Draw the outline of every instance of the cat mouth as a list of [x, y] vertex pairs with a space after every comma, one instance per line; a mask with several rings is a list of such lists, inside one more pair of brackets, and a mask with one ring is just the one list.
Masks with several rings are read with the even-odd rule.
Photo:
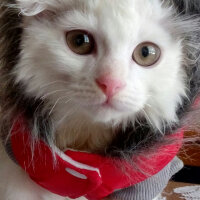
[[105, 109], [114, 110], [120, 112], [126, 112], [130, 110], [130, 108], [129, 108], [124, 104], [121, 102], [115, 101], [111, 99], [108, 99], [101, 104], [100, 105], [101, 108]]
[[104, 103], [100, 105], [100, 109], [104, 110], [105, 111], [106, 110], [110, 111], [114, 111], [117, 112], [115, 111], [119, 112], [120, 110], [116, 108], [110, 103], [104, 102], [106, 103]]
[[124, 113], [130, 112], [133, 108], [129, 107], [131, 106], [122, 101], [115, 99], [109, 98], [107, 98], [97, 103], [96, 101], [96, 103], [92, 102], [89, 104], [84, 105], [83, 103], [83, 105], [86, 109], [88, 112], [89, 110], [96, 111], [101, 112], [101, 111], [105, 112], [106, 110], [110, 112], [111, 111], [115, 112]]
[[112, 108], [113, 107], [112, 102], [108, 97], [101, 105], [103, 107], [111, 107]]
[[112, 103], [108, 101], [104, 101], [104, 102], [96, 104], [91, 104], [85, 107], [92, 108], [97, 108], [98, 110], [101, 109], [110, 109], [117, 110]]

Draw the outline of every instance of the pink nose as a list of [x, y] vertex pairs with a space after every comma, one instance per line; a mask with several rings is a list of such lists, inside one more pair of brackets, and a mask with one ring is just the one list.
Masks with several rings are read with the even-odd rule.
[[111, 97], [115, 95], [118, 92], [125, 87], [125, 82], [124, 82], [120, 80], [116, 80], [109, 77], [104, 76], [102, 77], [101, 77], [97, 79], [96, 80], [97, 85], [98, 85], [105, 94], [107, 97]]

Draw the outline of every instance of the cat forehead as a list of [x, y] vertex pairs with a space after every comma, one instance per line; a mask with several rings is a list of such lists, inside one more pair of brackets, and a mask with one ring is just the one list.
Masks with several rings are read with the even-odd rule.
[[58, 12], [74, 9], [79, 10], [85, 12], [94, 12], [102, 14], [102, 17], [107, 11], [107, 14], [111, 13], [117, 15], [130, 16], [130, 17], [135, 15], [136, 13], [140, 13], [141, 17], [143, 15], [149, 15], [158, 17], [162, 17], [164, 15], [162, 12], [162, 5], [161, 7], [162, 1], [160, 0], [107, 0], [17, 0], [18, 4], [19, 4], [23, 14], [26, 15], [34, 15], [43, 11], [44, 10], [52, 10]]
[[[152, 35], [159, 38], [159, 30], [163, 28], [161, 21], [169, 14], [169, 10], [163, 7], [161, 1], [157, 0], [150, 1], [150, 0], [91, 0], [83, 1], [85, 0], [80, 0], [73, 3], [69, 8], [69, 4], [65, 7], [70, 9], [66, 12], [65, 8], [60, 18], [60, 24], [68, 30], [73, 29], [84, 29], [90, 32], [96, 34], [98, 31], [97, 37], [100, 38], [105, 39], [104, 41], [113, 43], [108, 45], [114, 47], [116, 46], [125, 45], [129, 42], [141, 40], [151, 40], [156, 42]], [[80, 4], [76, 2], [82, 2]], [[162, 11], [166, 10], [166, 12]], [[116, 41], [118, 41], [116, 45]]]

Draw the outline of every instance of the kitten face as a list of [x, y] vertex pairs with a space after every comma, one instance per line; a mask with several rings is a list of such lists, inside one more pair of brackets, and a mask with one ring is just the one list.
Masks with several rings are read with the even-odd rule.
[[[45, 2], [41, 5], [38, 1], [34, 0], [34, 6], [30, 7], [29, 3], [21, 0], [19, 4], [23, 9], [24, 13], [31, 16], [25, 18], [23, 23], [24, 31], [22, 42], [22, 51], [20, 61], [16, 69], [17, 81], [22, 81], [27, 87], [26, 92], [30, 95], [45, 99], [51, 104], [50, 114], [53, 113], [60, 119], [73, 115], [80, 114], [87, 117], [92, 121], [98, 121], [106, 124], [110, 123], [114, 124], [129, 120], [134, 122], [136, 115], [141, 115], [147, 118], [152, 126], [159, 128], [163, 120], [170, 123], [176, 121], [176, 108], [181, 101], [181, 97], [185, 94], [184, 72], [181, 66], [181, 42], [173, 38], [170, 31], [170, 26], [167, 21], [171, 13], [169, 9], [163, 7], [158, 0], [153, 1], [145, 0], [126, 0], [106, 1], [102, 0], [72, 1], [57, 1]], [[73, 30], [83, 31], [91, 36], [94, 43], [94, 49], [89, 53], [85, 55], [79, 55], [72, 50], [67, 42], [67, 34]], [[142, 66], [133, 59], [133, 53], [140, 43], [149, 42], [155, 44], [161, 50], [161, 55], [156, 63], [146, 67]], [[109, 93], [105, 93], [105, 88], [111, 88]], [[45, 12], [49, 10], [52, 12]]]

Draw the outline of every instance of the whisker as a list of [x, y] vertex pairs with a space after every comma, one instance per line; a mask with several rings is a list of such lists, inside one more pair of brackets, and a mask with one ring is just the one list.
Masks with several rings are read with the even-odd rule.
[[[60, 100], [68, 97], [68, 95], [64, 96], [63, 96], [59, 98], [58, 98], [52, 107], [49, 113], [50, 116], [56, 106]], [[73, 100], [71, 99], [73, 98], [69, 99], [69, 101]]]
[[55, 90], [51, 92], [44, 94], [41, 98], [41, 99], [45, 99], [47, 97], [58, 92], [69, 91], [68, 89], [61, 89], [59, 90]]
[[[148, 120], [152, 126], [152, 127], [156, 127], [159, 132], [163, 134], [163, 131], [159, 128], [161, 127], [156, 126], [156, 124], [154, 125], [147, 113], [146, 113], [144, 109], [141, 110], [144, 112], [145, 116]], [[164, 121], [164, 120], [163, 119], [163, 121]]]
[[147, 103], [144, 105], [150, 108], [152, 107], [152, 105]]
[[69, 83], [67, 81], [63, 81], [57, 80], [59, 81], [54, 81], [43, 85], [39, 87], [41, 88], [40, 89], [44, 88], [51, 85], [58, 83], [62, 83], [67, 84]]
[[150, 118], [144, 109], [142, 109], [142, 111], [147, 119], [150, 123], [152, 126], [153, 128], [154, 126]]
[[74, 107], [67, 111], [66, 115], [65, 115], [59, 120], [57, 124], [60, 125], [63, 121], [63, 120], [71, 115], [72, 115], [78, 110], [79, 106], [80, 105], [76, 105], [76, 107]]

